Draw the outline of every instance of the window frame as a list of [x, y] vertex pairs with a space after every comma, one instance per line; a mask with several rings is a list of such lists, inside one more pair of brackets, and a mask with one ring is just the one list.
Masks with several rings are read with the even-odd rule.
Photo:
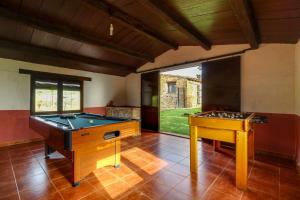
[[[65, 80], [62, 78], [48, 78], [36, 76], [31, 76], [31, 80], [30, 105], [30, 111], [31, 115], [40, 115], [57, 114], [74, 113], [78, 113], [83, 112], [83, 105], [84, 101], [83, 97], [83, 81], [81, 80]], [[35, 82], [37, 81], [44, 81], [55, 82], [58, 84], [57, 87], [57, 111], [53, 111], [37, 112], [35, 110], [35, 94], [36, 86]], [[70, 83], [79, 84], [80, 86], [80, 110], [73, 110], [63, 111], [63, 83]]]
[[[168, 92], [166, 93], [171, 94], [176, 94], [177, 86], [177, 85], [176, 81], [171, 81], [167, 82], [167, 90]], [[175, 86], [175, 91], [171, 92], [170, 91], [169, 89], [171, 85], [174, 86]]]

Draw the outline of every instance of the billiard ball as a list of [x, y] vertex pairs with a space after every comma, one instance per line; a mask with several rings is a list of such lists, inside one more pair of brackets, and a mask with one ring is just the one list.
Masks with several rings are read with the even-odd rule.
[[94, 120], [89, 120], [89, 123], [94, 123]]

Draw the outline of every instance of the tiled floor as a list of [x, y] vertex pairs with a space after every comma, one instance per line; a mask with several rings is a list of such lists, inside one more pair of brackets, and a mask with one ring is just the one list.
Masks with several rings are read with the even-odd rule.
[[257, 156], [255, 162], [250, 165], [249, 174], [249, 188], [247, 192], [238, 191], [235, 187], [235, 162], [233, 157], [212, 151], [212, 146], [199, 141], [199, 157], [200, 163], [198, 176], [189, 173], [189, 140], [171, 136], [149, 133], [145, 133], [140, 137], [132, 138], [122, 141], [122, 164], [120, 169], [115, 169], [111, 166], [96, 171], [84, 179], [79, 187], [72, 188], [68, 180], [70, 173], [70, 165], [67, 160], [58, 154], [53, 154], [49, 160], [45, 160], [42, 142], [22, 145], [0, 149], [0, 199], [23, 199], [27, 200], [46, 199], [82, 199], [87, 200], [106, 199], [161, 200], [220, 199], [224, 200], [231, 199], [300, 199], [300, 178], [291, 164], [283, 160]]

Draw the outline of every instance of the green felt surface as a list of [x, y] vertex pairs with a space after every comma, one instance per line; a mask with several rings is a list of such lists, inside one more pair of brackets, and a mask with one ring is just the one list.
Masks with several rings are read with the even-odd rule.
[[[103, 125], [116, 123], [124, 121], [123, 119], [102, 119], [101, 117], [97, 117], [93, 115], [84, 114], [82, 115], [76, 115], [76, 118], [74, 119], [69, 119], [69, 120], [72, 124], [74, 128], [74, 129], [78, 129], [88, 127], [95, 126], [99, 126]], [[57, 122], [64, 125], [69, 126], [69, 123], [67, 119], [63, 119], [59, 117], [61, 116], [43, 116], [42, 118], [47, 121], [54, 122], [54, 123]]]

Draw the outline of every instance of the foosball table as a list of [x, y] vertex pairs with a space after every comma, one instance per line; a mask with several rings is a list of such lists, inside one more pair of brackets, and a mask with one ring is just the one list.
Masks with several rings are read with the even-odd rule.
[[217, 144], [221, 141], [224, 142], [232, 143], [236, 145], [236, 187], [242, 190], [247, 190], [248, 164], [248, 155], [250, 159], [254, 159], [254, 131], [252, 127], [253, 123], [261, 123], [265, 119], [261, 119], [253, 113], [226, 112], [222, 111], [210, 111], [189, 116], [190, 136], [190, 168], [191, 172], [196, 173], [198, 172], [198, 149], [197, 144], [198, 138], [203, 138], [218, 141]]

